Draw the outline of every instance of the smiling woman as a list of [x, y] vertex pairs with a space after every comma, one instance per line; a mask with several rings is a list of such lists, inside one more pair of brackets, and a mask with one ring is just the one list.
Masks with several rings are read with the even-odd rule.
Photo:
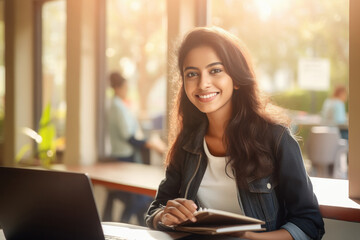
[[201, 207], [218, 209], [242, 214], [264, 221], [265, 232], [260, 233], [250, 232], [240, 232], [237, 236], [248, 239], [321, 239], [324, 232], [324, 226], [316, 197], [313, 192], [311, 182], [306, 173], [298, 144], [289, 131], [287, 119], [280, 111], [275, 111], [269, 102], [261, 96], [250, 59], [244, 46], [238, 38], [223, 29], [215, 27], [206, 27], [192, 29], [185, 37], [178, 51], [178, 69], [180, 74], [177, 104], [175, 106], [176, 117], [169, 128], [176, 133], [166, 160], [166, 178], [161, 182], [156, 198], [149, 208], [146, 222], [149, 227], [161, 229], [165, 226], [177, 225], [189, 220], [196, 222], [195, 212]]

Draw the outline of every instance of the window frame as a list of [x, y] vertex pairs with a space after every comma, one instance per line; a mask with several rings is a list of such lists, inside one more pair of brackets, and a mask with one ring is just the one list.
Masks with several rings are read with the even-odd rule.
[[350, 0], [349, 5], [350, 10], [349, 19], [350, 24], [349, 28], [349, 160], [349, 169], [348, 167], [349, 175], [349, 197], [360, 204], [360, 160], [358, 159], [360, 155], [360, 148], [357, 146], [360, 141], [360, 113], [358, 104], [360, 101], [360, 68], [357, 66], [360, 61], [360, 47], [358, 43], [360, 42], [360, 30], [358, 26], [360, 22], [360, 17], [357, 10], [360, 9], [360, 2], [356, 0]]

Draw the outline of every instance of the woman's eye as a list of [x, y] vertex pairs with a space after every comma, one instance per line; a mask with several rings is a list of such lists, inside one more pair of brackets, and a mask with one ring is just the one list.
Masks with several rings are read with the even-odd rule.
[[194, 72], [190, 72], [185, 75], [187, 79], [188, 78], [191, 78], [197, 76], [198, 74]]
[[217, 69], [213, 69], [209, 72], [212, 74], [214, 74], [222, 72], [222, 70], [220, 69], [215, 68]]

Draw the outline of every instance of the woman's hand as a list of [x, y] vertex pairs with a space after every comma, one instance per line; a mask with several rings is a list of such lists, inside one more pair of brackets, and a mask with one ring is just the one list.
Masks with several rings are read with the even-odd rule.
[[195, 203], [191, 200], [188, 200], [184, 198], [176, 198], [178, 199], [170, 200], [168, 201], [165, 207], [158, 215], [158, 221], [160, 221], [165, 225], [176, 225], [188, 220], [194, 221], [195, 223], [196, 219], [194, 216], [195, 211], [196, 212], [197, 207]]
[[247, 231], [243, 232], [237, 232], [229, 234], [229, 236], [236, 237], [238, 237], [240, 239], [250, 239], [248, 238], [249, 236], [249, 232], [245, 232]]

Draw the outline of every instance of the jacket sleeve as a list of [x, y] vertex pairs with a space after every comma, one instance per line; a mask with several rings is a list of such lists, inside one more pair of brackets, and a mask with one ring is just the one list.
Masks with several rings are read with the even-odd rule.
[[[315, 194], [314, 195], [311, 181], [305, 169], [303, 160], [298, 143], [287, 129], [281, 136], [276, 154], [277, 160], [277, 165], [279, 184], [279, 192], [287, 214], [286, 221], [295, 225], [297, 227], [288, 228], [284, 226], [291, 234], [291, 229], [301, 229], [306, 235], [312, 239], [321, 239], [324, 233], [324, 225], [322, 217], [319, 210], [319, 206]], [[296, 233], [295, 232], [291, 235], [295, 238]]]
[[[166, 168], [165, 178], [161, 182], [158, 189], [156, 194], [155, 199], [151, 204], [149, 208], [145, 217], [145, 221], [148, 227], [154, 229], [155, 227], [153, 224], [153, 219], [158, 212], [165, 206], [168, 200], [171, 200], [179, 197], [179, 193], [181, 184], [181, 173], [178, 166], [171, 164]], [[156, 227], [159, 228], [159, 226]]]

